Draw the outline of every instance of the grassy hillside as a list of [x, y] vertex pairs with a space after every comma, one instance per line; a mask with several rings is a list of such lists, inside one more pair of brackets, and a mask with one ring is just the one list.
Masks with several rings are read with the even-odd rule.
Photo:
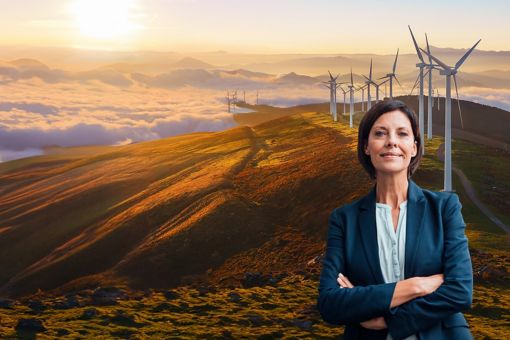
[[[293, 108], [289, 110], [264, 108], [266, 115], [282, 115], [274, 120], [215, 133], [196, 133], [151, 142], [115, 147], [53, 149], [52, 154], [0, 164], [0, 282], [3, 293], [17, 298], [9, 303], [0, 301], [0, 334], [5, 337], [25, 334], [14, 329], [20, 318], [38, 318], [46, 326], [45, 336], [69, 335], [74, 337], [107, 336], [162, 336], [177, 335], [221, 337], [236, 336], [312, 336], [333, 337], [342, 333], [342, 327], [332, 327], [322, 322], [315, 308], [318, 279], [325, 242], [328, 216], [332, 209], [365, 194], [372, 186], [356, 159], [356, 129], [349, 129], [347, 118], [335, 124], [325, 112], [327, 104]], [[455, 178], [454, 185], [460, 195], [469, 238], [476, 283], [473, 309], [466, 314], [476, 337], [503, 337], [508, 333], [509, 295], [508, 239], [470, 204]], [[427, 143], [426, 157], [414, 178], [419, 185], [436, 190], [442, 187], [442, 165], [434, 155], [442, 141], [439, 137]], [[456, 152], [454, 161], [469, 168], [474, 155], [485, 150], [470, 143], [471, 152]], [[98, 302], [98, 286], [114, 286], [111, 303]], [[510, 155], [485, 159], [486, 167], [510, 161]], [[490, 206], [500, 204], [481, 197]], [[490, 176], [506, 176], [495, 170]]]

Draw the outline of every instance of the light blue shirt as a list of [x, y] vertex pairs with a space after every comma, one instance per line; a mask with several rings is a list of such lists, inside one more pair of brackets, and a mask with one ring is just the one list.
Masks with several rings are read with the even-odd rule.
[[[377, 239], [379, 251], [380, 266], [385, 283], [397, 282], [404, 279], [405, 257], [406, 226], [407, 206], [407, 201], [400, 203], [400, 209], [396, 232], [394, 228], [391, 210], [389, 205], [381, 203], [376, 203], [376, 213]], [[407, 340], [418, 340], [414, 334], [404, 339]], [[386, 340], [392, 340], [392, 336], [388, 333]]]

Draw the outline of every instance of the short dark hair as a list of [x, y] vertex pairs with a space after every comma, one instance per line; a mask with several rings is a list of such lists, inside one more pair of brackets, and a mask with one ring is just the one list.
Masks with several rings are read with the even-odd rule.
[[409, 164], [407, 177], [410, 178], [417, 169], [421, 161], [423, 155], [422, 146], [418, 124], [415, 114], [403, 101], [389, 99], [382, 101], [374, 105], [364, 116], [359, 124], [358, 137], [358, 159], [372, 180], [376, 178], [376, 170], [372, 164], [370, 156], [365, 153], [365, 148], [368, 142], [368, 138], [372, 127], [377, 119], [382, 115], [388, 112], [398, 110], [405, 114], [410, 121], [417, 148], [417, 152], [416, 156], [412, 157], [410, 164]]

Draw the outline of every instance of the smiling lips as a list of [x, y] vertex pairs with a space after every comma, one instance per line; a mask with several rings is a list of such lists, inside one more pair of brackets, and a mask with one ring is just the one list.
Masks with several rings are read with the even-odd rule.
[[384, 158], [395, 158], [403, 156], [401, 154], [397, 154], [389, 152], [388, 153], [384, 153], [380, 155]]

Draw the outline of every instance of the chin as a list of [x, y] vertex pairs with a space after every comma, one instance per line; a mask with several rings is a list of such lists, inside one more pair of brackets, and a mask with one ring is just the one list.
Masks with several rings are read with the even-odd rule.
[[378, 174], [389, 175], [396, 175], [402, 173], [408, 174], [407, 173], [407, 169], [409, 168], [395, 167], [383, 167], [379, 168], [376, 168], [376, 170]]

